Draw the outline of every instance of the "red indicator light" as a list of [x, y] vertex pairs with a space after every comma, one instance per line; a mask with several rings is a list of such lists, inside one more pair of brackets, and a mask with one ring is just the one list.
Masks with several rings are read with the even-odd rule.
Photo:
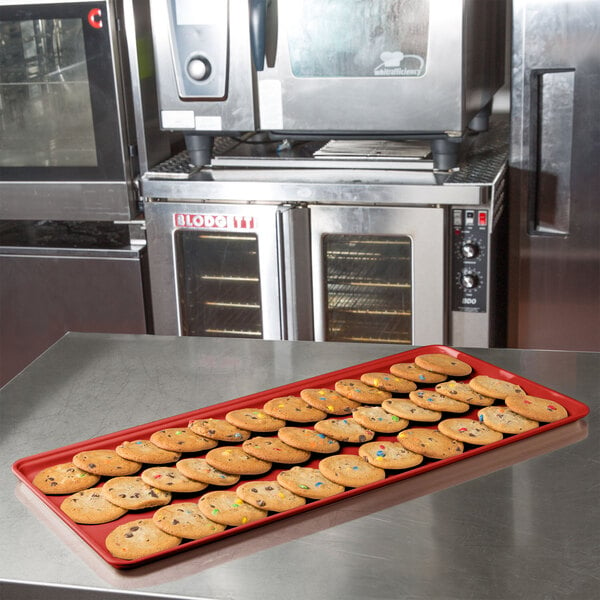
[[479, 211], [478, 214], [478, 222], [479, 226], [487, 226], [487, 212], [485, 211]]
[[90, 26], [96, 29], [102, 29], [103, 25], [101, 8], [95, 8], [90, 10], [88, 14], [88, 22]]

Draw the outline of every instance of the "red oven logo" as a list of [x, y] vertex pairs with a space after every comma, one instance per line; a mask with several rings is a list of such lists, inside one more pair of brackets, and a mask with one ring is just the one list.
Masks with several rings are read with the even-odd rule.
[[103, 25], [101, 8], [94, 8], [88, 12], [88, 22], [90, 26], [96, 29], [102, 29]]
[[251, 230], [255, 228], [255, 222], [254, 217], [240, 215], [224, 214], [174, 214], [174, 223], [176, 227], [211, 229], [242, 230]]

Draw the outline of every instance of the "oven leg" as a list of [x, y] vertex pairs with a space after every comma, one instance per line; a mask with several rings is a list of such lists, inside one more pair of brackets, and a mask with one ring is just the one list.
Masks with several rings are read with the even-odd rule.
[[492, 100], [487, 105], [482, 108], [473, 118], [468, 125], [469, 129], [475, 132], [481, 132], [488, 131], [489, 127], [489, 121], [492, 110]]
[[195, 166], [200, 167], [211, 164], [213, 146], [215, 137], [211, 136], [193, 133], [190, 133], [185, 135], [185, 142], [190, 158], [190, 162]]
[[439, 171], [448, 171], [457, 167], [459, 151], [462, 138], [439, 138], [431, 141], [431, 146], [433, 157], [433, 169]]

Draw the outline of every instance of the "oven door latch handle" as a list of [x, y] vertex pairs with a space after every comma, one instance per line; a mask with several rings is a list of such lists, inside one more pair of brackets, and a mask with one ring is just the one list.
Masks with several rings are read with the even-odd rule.
[[255, 68], [258, 72], [264, 70], [265, 57], [266, 37], [267, 0], [249, 0], [249, 9], [250, 39], [252, 56]]

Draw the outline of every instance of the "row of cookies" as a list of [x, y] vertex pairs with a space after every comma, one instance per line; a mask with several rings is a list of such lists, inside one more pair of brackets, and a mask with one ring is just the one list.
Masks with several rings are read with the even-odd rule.
[[[343, 493], [348, 488], [355, 488], [385, 479], [387, 469], [398, 470], [417, 466], [427, 457], [443, 458], [463, 452], [463, 444], [432, 429], [408, 429], [398, 435], [398, 442], [386, 441], [368, 442], [359, 446], [358, 455], [345, 453], [333, 454], [320, 460], [317, 468], [306, 466], [295, 466], [279, 472], [275, 480], [263, 480], [247, 481], [234, 490], [211, 491], [204, 494], [196, 502], [182, 502], [159, 508], [150, 519], [142, 519], [116, 527], [106, 538], [106, 548], [117, 558], [134, 559], [179, 545], [184, 539], [199, 539], [231, 527], [243, 525], [267, 517], [269, 512], [282, 512], [303, 506], [307, 501], [320, 499]], [[477, 443], [487, 443], [479, 438]]]
[[[98, 481], [97, 476], [127, 476], [138, 472], [144, 464], [167, 464], [178, 460], [183, 452], [200, 452], [212, 449], [221, 441], [230, 442], [242, 442], [250, 438], [251, 432], [273, 432], [284, 426], [287, 420], [300, 423], [314, 423], [329, 415], [347, 415], [365, 404], [378, 404], [388, 401], [391, 414], [398, 416], [395, 412], [399, 407], [392, 405], [391, 393], [407, 393], [416, 391], [415, 381], [426, 383], [446, 377], [427, 371], [416, 362], [429, 366], [441, 360], [442, 369], [448, 371], [448, 362], [457, 362], [442, 355], [438, 357], [426, 355], [415, 359], [415, 363], [393, 365], [389, 370], [405, 374], [408, 378], [401, 377], [391, 373], [367, 373], [362, 375], [360, 380], [343, 380], [335, 383], [336, 390], [314, 389], [301, 390], [300, 397], [290, 396], [273, 399], [265, 403], [262, 409], [244, 409], [231, 411], [222, 419], [200, 419], [192, 421], [188, 427], [162, 429], [153, 433], [148, 440], [125, 441], [112, 451], [103, 449], [77, 453], [73, 458], [72, 464], [66, 463], [37, 474], [33, 481], [34, 485], [46, 494], [62, 494], [71, 493], [94, 486]], [[382, 418], [380, 411], [362, 410], [356, 412], [356, 419], [365, 425], [367, 420], [373, 422]], [[461, 361], [458, 366], [464, 374], [470, 367]], [[350, 397], [360, 397], [363, 404]], [[417, 420], [415, 414], [405, 413]]]

